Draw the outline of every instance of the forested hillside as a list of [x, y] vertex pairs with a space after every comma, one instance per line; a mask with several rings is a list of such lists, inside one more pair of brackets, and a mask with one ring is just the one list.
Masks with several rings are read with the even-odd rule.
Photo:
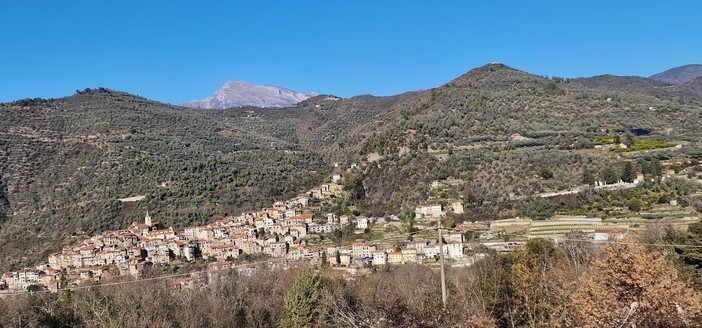
[[[677, 157], [702, 159], [701, 135], [702, 109], [693, 101], [682, 101], [667, 94], [643, 94], [634, 90], [601, 91], [563, 78], [543, 78], [499, 64], [490, 64], [471, 71], [440, 87], [388, 97], [359, 96], [346, 99], [325, 95], [314, 97], [288, 108], [238, 108], [210, 111], [198, 111], [167, 105], [107, 89], [84, 90], [71, 97], [53, 100], [29, 99], [0, 105], [0, 194], [2, 269], [33, 263], [67, 239], [124, 226], [142, 216], [147, 207], [164, 224], [179, 226], [201, 223], [215, 216], [263, 206], [320, 183], [333, 170], [346, 171], [354, 162], [358, 167], [343, 176], [353, 204], [368, 216], [404, 212], [423, 202], [440, 202], [463, 197], [468, 218], [475, 219], [532, 215], [542, 218], [555, 210], [534, 199], [537, 194], [571, 189], [597, 181], [618, 181], [624, 169], [645, 171], [653, 162]], [[145, 195], [147, 200], [136, 203], [121, 203], [118, 198]], [[629, 149], [594, 149], [608, 144], [628, 143]], [[674, 142], [686, 144], [676, 149]]]
[[[636, 93], [594, 90], [566, 79], [540, 77], [499, 64], [490, 64], [473, 70], [438, 88], [392, 97], [380, 98], [367, 96], [345, 99], [323, 96], [313, 98], [293, 108], [279, 109], [232, 109], [215, 114], [229, 126], [249, 131], [258, 131], [305, 146], [324, 155], [328, 159], [345, 159], [365, 164], [365, 169], [354, 174], [354, 182], [361, 184], [367, 206], [376, 214], [406, 210], [430, 198], [465, 197], [470, 214], [477, 218], [515, 215], [523, 204], [515, 204], [514, 200], [547, 191], [562, 190], [580, 185], [585, 171], [594, 172], [595, 178], [605, 180], [606, 170], [621, 171], [625, 162], [666, 158], [678, 155], [699, 156], [702, 113], [700, 108], [666, 96], [658, 97]], [[688, 140], [693, 142], [677, 154], [666, 151], [622, 153], [592, 150], [598, 137], [607, 135], [640, 139], [644, 142]], [[433, 180], [443, 181], [447, 187], [438, 193], [430, 187]], [[665, 83], [651, 81], [655, 85]]]
[[420, 96], [423, 92], [411, 92], [389, 97], [377, 97], [369, 95], [363, 95], [345, 99], [330, 95], [322, 95], [308, 99], [292, 107], [284, 108], [260, 108], [252, 107], [234, 108], [218, 111], [203, 111], [204, 114], [213, 116], [230, 126], [247, 131], [267, 134], [276, 138], [290, 142], [323, 155], [328, 162], [348, 160], [349, 156], [359, 152], [362, 144], [368, 135], [397, 119], [398, 111], [395, 107]]
[[[216, 215], [261, 207], [280, 197], [289, 196], [319, 183], [324, 173], [324, 165], [319, 155], [303, 150], [297, 145], [270, 137], [228, 128], [208, 117], [192, 111], [101, 88], [82, 91], [73, 96], [54, 100], [30, 99], [0, 105], [0, 249], [0, 270], [35, 263], [70, 237], [123, 227], [135, 220], [141, 220], [147, 208], [164, 224], [180, 226], [205, 222]], [[146, 200], [136, 203], [122, 203], [117, 199], [145, 195]]]
[[585, 87], [601, 91], [610, 92], [617, 92], [647, 95], [663, 99], [675, 101], [685, 105], [689, 105], [702, 106], [702, 78], [698, 78], [694, 80], [681, 84], [668, 83], [648, 78], [627, 76], [602, 75], [593, 77], [573, 79], [572, 81]]

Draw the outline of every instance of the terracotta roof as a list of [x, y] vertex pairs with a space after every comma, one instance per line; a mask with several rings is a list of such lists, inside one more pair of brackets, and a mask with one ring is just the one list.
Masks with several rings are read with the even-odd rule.
[[305, 213], [291, 217], [290, 220], [299, 220], [310, 219], [313, 217], [312, 213]]

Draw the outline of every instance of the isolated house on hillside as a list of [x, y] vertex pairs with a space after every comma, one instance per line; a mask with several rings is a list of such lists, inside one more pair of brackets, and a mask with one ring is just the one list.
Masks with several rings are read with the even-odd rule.
[[441, 205], [431, 205], [427, 206], [422, 205], [415, 207], [415, 218], [417, 219], [432, 218], [437, 218], [442, 216], [443, 214]]

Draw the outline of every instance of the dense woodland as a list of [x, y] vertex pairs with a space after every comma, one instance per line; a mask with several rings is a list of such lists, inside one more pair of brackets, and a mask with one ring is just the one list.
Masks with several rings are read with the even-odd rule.
[[[121, 228], [142, 217], [147, 208], [164, 224], [178, 227], [206, 222], [214, 216], [269, 205], [276, 199], [292, 196], [320, 183], [326, 174], [326, 166], [318, 155], [301, 149], [296, 145], [273, 138], [230, 129], [201, 114], [106, 89], [84, 90], [71, 97], [55, 100], [26, 100], [0, 105], [0, 204], [0, 270], [36, 263], [68, 239], [91, 235], [104, 230]], [[137, 204], [119, 203], [118, 198], [146, 195], [148, 200]]]

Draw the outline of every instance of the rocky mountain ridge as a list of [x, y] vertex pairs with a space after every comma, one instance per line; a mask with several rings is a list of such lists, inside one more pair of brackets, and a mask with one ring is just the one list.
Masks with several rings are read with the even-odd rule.
[[256, 85], [243, 81], [228, 81], [218, 90], [211, 96], [203, 100], [194, 100], [180, 104], [186, 107], [198, 109], [222, 109], [245, 106], [264, 107], [286, 107], [294, 105], [318, 94], [313, 92], [306, 92], [304, 93], [269, 85]]

